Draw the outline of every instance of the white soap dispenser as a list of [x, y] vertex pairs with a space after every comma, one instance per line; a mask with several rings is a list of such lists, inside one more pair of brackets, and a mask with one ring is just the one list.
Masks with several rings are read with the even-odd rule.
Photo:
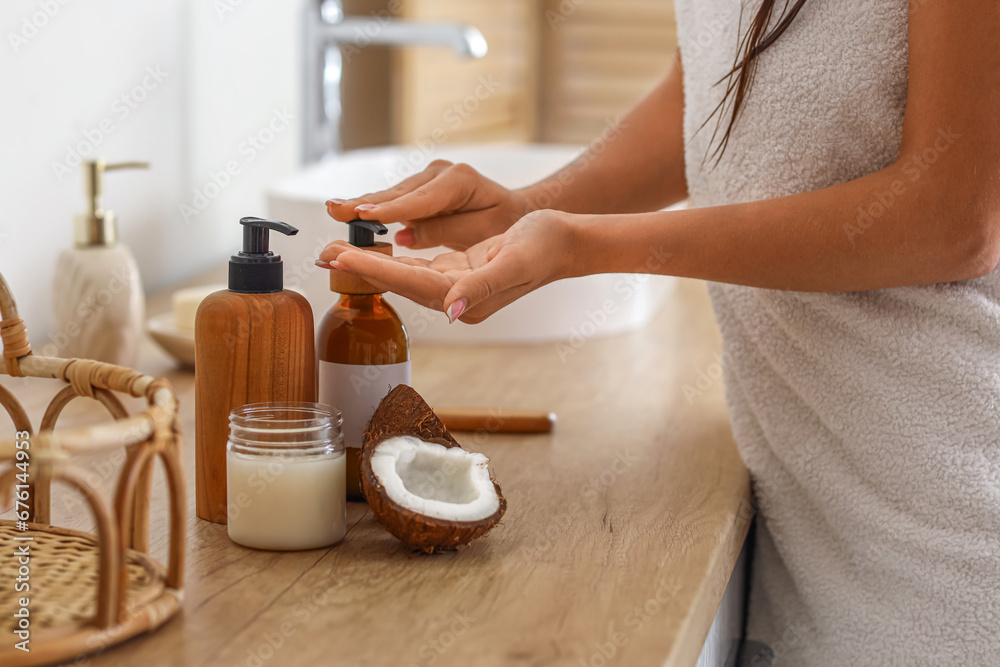
[[102, 209], [104, 171], [132, 168], [147, 168], [149, 164], [137, 162], [108, 164], [99, 159], [82, 163], [88, 211], [75, 217], [75, 248], [61, 253], [58, 260], [54, 289], [55, 326], [51, 339], [57, 349], [51, 356], [92, 359], [125, 366], [134, 367], [138, 359], [139, 348], [144, 329], [145, 299], [137, 262], [129, 249], [118, 242], [114, 211]]

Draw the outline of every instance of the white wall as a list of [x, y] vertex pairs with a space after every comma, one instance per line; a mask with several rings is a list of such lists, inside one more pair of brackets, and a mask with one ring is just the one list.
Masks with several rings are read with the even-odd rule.
[[[219, 2], [191, 0], [189, 64], [187, 112], [190, 124], [187, 140], [189, 179], [179, 203], [171, 213], [185, 245], [218, 247], [225, 256], [239, 249], [241, 230], [237, 220], [246, 215], [266, 216], [264, 189], [297, 168], [300, 160], [299, 93], [300, 71], [300, 1], [271, 2], [256, 0], [223, 0]], [[219, 11], [228, 5], [231, 11]]]
[[[51, 319], [51, 288], [58, 252], [73, 245], [72, 217], [84, 208], [79, 168], [61, 169], [75, 148], [110, 161], [145, 160], [153, 163], [150, 172], [116, 172], [106, 177], [105, 206], [117, 212], [121, 238], [136, 254], [148, 291], [160, 289], [217, 264], [239, 246], [239, 216], [265, 214], [263, 188], [298, 165], [298, 26], [300, 2], [261, 2], [254, 0], [193, 0], [158, 2], [127, 0], [5, 0], [0, 10], [0, 146], [0, 270], [12, 286], [36, 347], [46, 342]], [[217, 193], [211, 176], [233, 162], [238, 171]], [[191, 205], [196, 212], [185, 217], [181, 205]], [[87, 137], [100, 146], [88, 152]], [[247, 140], [258, 135], [259, 151]], [[195, 190], [210, 196], [197, 201]], [[284, 127], [286, 111], [294, 118]]]

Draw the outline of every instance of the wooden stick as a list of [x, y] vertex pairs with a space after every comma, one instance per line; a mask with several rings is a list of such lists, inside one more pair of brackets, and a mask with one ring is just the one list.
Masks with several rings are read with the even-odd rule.
[[556, 413], [539, 411], [511, 410], [500, 408], [474, 408], [446, 407], [433, 410], [450, 431], [483, 431], [489, 433], [548, 433], [553, 430], [556, 420]]

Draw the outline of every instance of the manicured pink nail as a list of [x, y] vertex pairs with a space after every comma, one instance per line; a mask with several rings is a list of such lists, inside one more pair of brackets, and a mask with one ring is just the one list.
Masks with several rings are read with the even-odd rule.
[[316, 266], [322, 269], [339, 269], [342, 271], [352, 271], [355, 270], [345, 264], [341, 264], [340, 262], [325, 262], [320, 259], [316, 259]]
[[339, 198], [332, 198], [326, 201], [327, 204], [333, 204], [338, 205], [346, 203], [347, 200]]
[[448, 308], [447, 315], [449, 319], [449, 323], [453, 323], [458, 320], [468, 305], [468, 301], [464, 296], [456, 301]]
[[363, 204], [356, 207], [354, 211], [369, 211], [377, 209], [379, 207], [375, 204]]
[[351, 267], [339, 262], [334, 261], [328, 262], [318, 259], [314, 262], [317, 267], [325, 269], [338, 269], [346, 271], [352, 271]]
[[395, 237], [395, 242], [399, 245], [406, 247], [411, 247], [415, 242], [415, 234], [413, 230], [404, 228], [398, 232]]

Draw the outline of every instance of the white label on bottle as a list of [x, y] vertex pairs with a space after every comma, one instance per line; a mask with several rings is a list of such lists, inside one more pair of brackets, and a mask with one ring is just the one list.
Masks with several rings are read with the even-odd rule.
[[361, 448], [364, 430], [377, 405], [395, 386], [402, 384], [410, 385], [410, 362], [382, 365], [356, 365], [319, 361], [319, 402], [330, 405], [340, 410], [343, 421], [342, 428], [346, 447]]

